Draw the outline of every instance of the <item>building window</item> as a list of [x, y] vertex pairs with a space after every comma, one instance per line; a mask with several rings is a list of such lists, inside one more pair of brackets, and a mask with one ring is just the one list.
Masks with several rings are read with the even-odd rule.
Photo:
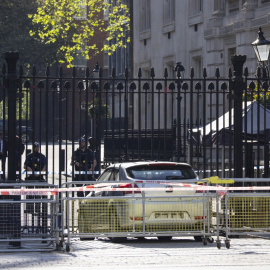
[[261, 4], [268, 3], [270, 3], [270, 0], [261, 0]]
[[230, 12], [239, 11], [239, 0], [229, 0], [228, 3], [228, 11]]
[[85, 67], [87, 66], [87, 62], [86, 58], [83, 54], [82, 52], [85, 51], [85, 44], [82, 49], [82, 50], [77, 52], [75, 56], [74, 54], [73, 65], [76, 67]]
[[79, 20], [85, 20], [87, 17], [87, 7], [86, 0], [79, 0], [81, 1], [76, 1], [77, 4], [78, 2], [78, 10], [76, 15], [74, 15], [74, 19]]
[[140, 14], [141, 30], [141, 31], [145, 31], [150, 29], [150, 0], [141, 0]]
[[202, 61], [201, 57], [196, 57], [195, 59], [194, 57], [195, 66], [194, 71], [195, 73], [195, 77], [200, 78], [202, 78], [202, 68], [203, 70], [202, 65]]
[[[108, 51], [104, 50], [103, 57], [103, 66], [104, 68], [108, 68], [109, 66], [109, 56]], [[109, 43], [106, 39], [104, 42], [104, 45], [109, 45]]]
[[175, 18], [175, 0], [164, 0], [164, 24], [168, 24], [169, 23], [174, 22]]
[[80, 53], [79, 53], [74, 56], [73, 65], [76, 67], [86, 67], [87, 65], [87, 61], [84, 56]]
[[[109, 6], [108, 8], [104, 10], [104, 19], [106, 22], [109, 18], [109, 15], [110, 11]], [[109, 4], [109, 0], [105, 0], [103, 1], [107, 4]]]
[[229, 48], [228, 51], [228, 61], [227, 59], [228, 63], [228, 68], [231, 68], [232, 71], [234, 71], [234, 69], [231, 58], [232, 55], [236, 55], [236, 49], [235, 47], [233, 48]]
[[190, 2], [190, 14], [191, 16], [201, 13], [203, 10], [203, 0], [193, 0], [191, 1]]

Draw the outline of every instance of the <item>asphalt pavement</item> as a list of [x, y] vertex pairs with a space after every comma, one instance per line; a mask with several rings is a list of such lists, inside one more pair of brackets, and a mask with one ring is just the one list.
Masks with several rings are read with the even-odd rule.
[[163, 242], [159, 241], [155, 238], [148, 238], [144, 240], [139, 240], [135, 238], [131, 238], [123, 243], [113, 243], [107, 238], [91, 241], [81, 241], [76, 238], [72, 239], [70, 252], [63, 251], [25, 252], [21, 251], [0, 253], [0, 269], [41, 269], [56, 270], [92, 269], [99, 270], [115, 269], [119, 270], [164, 269], [219, 269], [254, 270], [258, 269], [263, 270], [270, 269], [270, 238], [235, 238], [231, 239], [231, 245], [230, 249], [226, 249], [223, 239], [221, 249], [217, 248], [216, 243], [209, 243], [205, 246], [200, 242], [195, 242], [192, 237], [177, 237], [172, 240], [167, 242]]

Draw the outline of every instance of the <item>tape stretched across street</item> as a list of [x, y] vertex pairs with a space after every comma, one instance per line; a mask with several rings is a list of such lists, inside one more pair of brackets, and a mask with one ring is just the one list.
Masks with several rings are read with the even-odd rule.
[[[48, 172], [43, 171], [41, 172], [35, 171], [34, 174], [44, 174], [42, 175], [49, 174], [47, 175], [56, 174], [56, 175], [63, 174], [68, 174], [72, 175], [72, 171], [66, 172], [67, 171], [57, 172], [46, 171]], [[99, 174], [99, 171], [93, 171], [95, 172], [89, 171], [74, 171], [74, 174]], [[28, 173], [29, 175], [33, 173], [32, 171], [27, 171], [27, 175]], [[26, 174], [26, 171], [23, 171], [22, 174]], [[19, 174], [19, 171], [16, 171], [16, 174]]]
[[185, 184], [185, 186], [179, 187], [165, 187], [137, 188], [117, 188], [103, 187], [99, 188], [92, 185], [90, 186], [81, 187], [63, 188], [57, 188], [51, 189], [47, 188], [41, 189], [0, 189], [0, 195], [56, 195], [61, 192], [85, 191], [142, 191], [165, 191], [163, 190], [169, 191], [186, 190], [191, 191], [195, 190], [196, 191], [232, 191], [254, 190], [252, 191], [259, 190], [270, 190], [270, 186], [238, 187], [228, 187], [216, 186], [218, 187], [210, 186], [203, 186], [199, 185]]

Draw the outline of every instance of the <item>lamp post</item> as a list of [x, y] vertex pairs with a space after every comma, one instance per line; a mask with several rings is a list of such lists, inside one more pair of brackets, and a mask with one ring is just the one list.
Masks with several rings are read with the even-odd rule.
[[[265, 80], [265, 79], [269, 80], [269, 69], [268, 65], [270, 48], [270, 41], [266, 40], [263, 34], [262, 29], [260, 26], [257, 39], [252, 43], [252, 46], [254, 50], [257, 57], [259, 63], [262, 68], [263, 72], [263, 78], [261, 79]], [[269, 173], [269, 165], [268, 167], [269, 161], [269, 157], [268, 152], [269, 154], [269, 134], [268, 130], [265, 130], [264, 143], [264, 177], [268, 177]], [[258, 80], [258, 84], [260, 84], [260, 80]], [[248, 168], [250, 164], [247, 164]], [[252, 150], [252, 145], [251, 147], [251, 152]]]
[[[182, 62], [176, 62], [176, 64], [174, 68], [174, 70], [176, 73], [176, 78], [180, 78], [182, 79], [184, 78], [185, 70], [185, 69], [181, 63]], [[182, 83], [182, 80], [181, 81]]]
[[180, 107], [182, 98], [180, 95], [181, 88], [181, 84], [183, 81], [185, 70], [185, 69], [181, 63], [182, 62], [177, 62], [174, 68], [174, 70], [176, 73], [177, 92], [177, 119], [176, 123], [177, 129], [177, 137], [176, 141], [177, 143], [176, 147], [177, 151], [177, 161], [179, 162], [182, 151], [181, 140], [181, 109]]
[[97, 61], [95, 67], [92, 72], [92, 76], [94, 79], [94, 81], [97, 85], [98, 87], [99, 81], [99, 65]]
[[[101, 146], [101, 107], [102, 105], [100, 83], [100, 76], [102, 76], [102, 71], [97, 61], [95, 67], [92, 72], [92, 76], [94, 80], [94, 87], [95, 93], [93, 97], [93, 108], [92, 106], [93, 111], [92, 115], [94, 123], [94, 130], [93, 149], [95, 152], [97, 163], [98, 164], [96, 168], [100, 170], [100, 166]], [[97, 105], [97, 109], [95, 108]]]
[[[263, 70], [263, 76], [264, 78], [269, 77], [269, 72], [267, 63], [269, 58], [270, 45], [270, 41], [266, 40], [263, 34], [262, 29], [260, 26], [257, 39], [252, 43], [252, 46], [257, 57], [258, 61], [261, 66]], [[267, 74], [266, 72], [267, 69]]]

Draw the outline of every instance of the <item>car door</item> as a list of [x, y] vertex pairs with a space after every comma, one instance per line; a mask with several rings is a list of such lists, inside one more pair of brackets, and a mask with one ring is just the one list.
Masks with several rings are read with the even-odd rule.
[[[105, 182], [111, 181], [112, 182], [119, 181], [119, 169], [114, 167], [113, 168], [109, 168], [104, 171], [98, 179], [97, 182], [97, 184], [95, 184], [95, 188], [110, 187], [114, 186], [115, 188], [115, 185], [108, 183], [102, 183]], [[102, 191], [95, 191], [93, 196], [95, 197], [112, 196], [116, 196], [110, 191], [104, 191], [100, 190]]]

